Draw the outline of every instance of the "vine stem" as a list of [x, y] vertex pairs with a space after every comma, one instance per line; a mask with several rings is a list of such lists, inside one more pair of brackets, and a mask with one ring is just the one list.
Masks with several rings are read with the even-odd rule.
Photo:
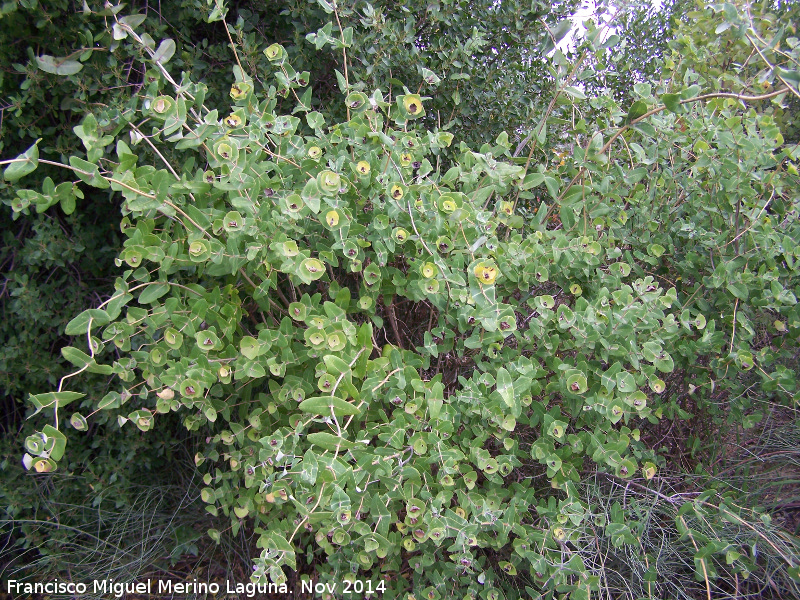
[[228, 24], [223, 17], [222, 21], [233, 52], [237, 63], [240, 69], [243, 78], [245, 73], [237, 53], [236, 48], [233, 41], [228, 28]]
[[[705, 559], [701, 557], [700, 562], [702, 568], [706, 586], [707, 600], [711, 600], [711, 594], [710, 585]], [[691, 531], [686, 524], [683, 516], [679, 516], [679, 518], [683, 524], [687, 531], [689, 537], [696, 552], [700, 550], [699, 549], [691, 533]]]
[[[290, 545], [292, 541], [299, 530], [309, 519], [307, 514], [298, 524], [293, 532], [287, 541]], [[323, 482], [320, 488], [317, 501], [314, 506], [310, 509], [309, 514], [313, 513], [318, 506], [322, 498], [325, 485], [325, 482]]]
[[770, 67], [770, 71], [777, 74], [776, 75], [778, 78], [786, 87], [790, 91], [796, 96], [800, 99], [800, 92], [790, 85], [780, 74], [776, 72], [776, 68], [769, 61], [758, 47], [752, 38], [748, 33], [747, 38], [753, 46], [754, 50], [758, 53], [762, 60]]
[[738, 307], [739, 298], [737, 298], [734, 306], [733, 313], [732, 326], [733, 328], [731, 336], [731, 340], [730, 344], [729, 353], [732, 353], [732, 351], [735, 339], [736, 327], [736, 314]]
[[145, 135], [132, 123], [130, 123], [130, 127], [144, 140], [164, 163], [177, 180], [181, 180], [179, 176], [175, 170], [149, 138], [150, 137]]
[[[38, 159], [37, 162], [42, 164], [46, 164], [63, 168], [91, 177], [95, 176], [95, 173], [85, 171], [76, 167], [62, 163], [45, 159]], [[107, 177], [98, 173], [99, 176], [108, 182], [117, 184], [131, 191], [149, 199], [156, 199], [156, 197], [141, 190], [134, 188], [127, 184], [111, 177]], [[31, 159], [25, 158], [17, 158], [0, 161], [0, 165], [10, 164], [16, 162], [27, 162]]]
[[[338, 8], [335, 0], [331, 3], [333, 4], [334, 13], [340, 32], [340, 36], [343, 48], [343, 60], [344, 76], [347, 87], [349, 90], [349, 80], [346, 47], [344, 41], [343, 31], [340, 20], [338, 12]], [[350, 108], [351, 107], [347, 106], [347, 116], [348, 122], [350, 119]]]

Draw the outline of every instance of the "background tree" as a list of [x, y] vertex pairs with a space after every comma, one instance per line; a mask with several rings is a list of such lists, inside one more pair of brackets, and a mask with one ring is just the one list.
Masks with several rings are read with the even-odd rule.
[[665, 55], [669, 55], [669, 43], [675, 36], [676, 27], [696, 3], [686, 0], [669, 0], [663, 3], [637, 2], [597, 6], [597, 11], [603, 18], [613, 20], [609, 37], [610, 47], [606, 52], [598, 55], [593, 77], [586, 80], [587, 89], [593, 92], [610, 92], [622, 104], [634, 101], [633, 84], [662, 80]]

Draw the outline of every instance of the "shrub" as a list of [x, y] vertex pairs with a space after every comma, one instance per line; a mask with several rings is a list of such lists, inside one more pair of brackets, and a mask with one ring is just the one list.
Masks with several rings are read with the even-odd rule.
[[[254, 566], [253, 580], [281, 583], [306, 559], [325, 583], [368, 579], [388, 592], [435, 598], [456, 593], [492, 599], [529, 593], [587, 598], [600, 587], [604, 568], [581, 554], [589, 539], [649, 562], [639, 538], [648, 522], [624, 502], [604, 506], [584, 487], [587, 472], [646, 490], [670, 465], [647, 438], [659, 422], [688, 418], [688, 401], [711, 418], [752, 426], [761, 419], [747, 390], [758, 387], [778, 403], [796, 403], [797, 269], [796, 158], [769, 117], [746, 106], [798, 92], [786, 77], [766, 96], [704, 90], [692, 74], [661, 88], [639, 83], [634, 104], [624, 111], [608, 96], [583, 101], [572, 70], [557, 68], [558, 95], [597, 114], [596, 128], [579, 121], [563, 130], [581, 142], [559, 162], [533, 160], [553, 112], [544, 114], [528, 157], [515, 158], [506, 133], [474, 152], [449, 132], [419, 126], [437, 84], [427, 81], [397, 94], [343, 87], [345, 120], [330, 122], [306, 100], [307, 77], [291, 66], [285, 47], [275, 42], [263, 51], [276, 72], [262, 91], [241, 67], [234, 67], [230, 113], [206, 107], [206, 87], [186, 73], [179, 84], [149, 49], [154, 74], [135, 109], [114, 117], [131, 132], [109, 140], [94, 133], [105, 114], [87, 114], [80, 127], [88, 158], [71, 156], [68, 168], [87, 185], [122, 195], [124, 247], [116, 262], [124, 269], [111, 299], [74, 317], [65, 330], [80, 341], [63, 354], [82, 371], [115, 375], [122, 383], [93, 406], [92, 414], [126, 407], [119, 426], [150, 431], [166, 413], [179, 413], [187, 429], [208, 435], [195, 463], [205, 471], [201, 496], [210, 514], [229, 518], [232, 532], [252, 521], [262, 550]], [[751, 528], [762, 516], [728, 504], [726, 492], [710, 488], [669, 515], [706, 590], [720, 575], [742, 577], [759, 568], [757, 558], [736, 550], [727, 531]], [[53, 409], [56, 421], [26, 439], [25, 465], [39, 472], [51, 472], [65, 453], [65, 408], [83, 395], [64, 389], [65, 377], [54, 392], [30, 396], [36, 412]], [[768, 549], [782, 586], [794, 586], [798, 560], [792, 541]], [[35, 145], [7, 166], [6, 179], [19, 180], [41, 163]], [[53, 191], [18, 190], [18, 203], [50, 203]], [[292, 112], [276, 110], [280, 90], [295, 100]], [[116, 26], [135, 41], [143, 40], [129, 20]], [[86, 416], [76, 412], [68, 418], [76, 429], [86, 429]], [[343, 29], [326, 43], [346, 46]], [[454, 160], [443, 166], [442, 153], [452, 145]], [[137, 144], [153, 150], [142, 165]], [[734, 527], [713, 530], [705, 518]]]

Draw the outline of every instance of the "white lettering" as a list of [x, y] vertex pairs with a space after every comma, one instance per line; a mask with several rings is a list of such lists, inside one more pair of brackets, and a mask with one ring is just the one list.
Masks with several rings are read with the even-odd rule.
[[8, 594], [17, 594], [21, 593], [28, 594], [71, 594], [73, 595], [86, 593], [86, 584], [82, 583], [64, 582], [55, 579], [54, 581], [29, 583], [16, 580], [8, 580], [6, 586]]
[[218, 583], [199, 582], [196, 580], [189, 582], [174, 582], [171, 580], [158, 580], [157, 591], [158, 594], [172, 595], [173, 594], [189, 594], [206, 595], [219, 593], [220, 587]]
[[[233, 582], [228, 580], [226, 583], [226, 593], [229, 595], [244, 595], [248, 598], [255, 598], [257, 593], [260, 597], [266, 594], [288, 594], [288, 589], [285, 583], [279, 585], [275, 583], [259, 583], [247, 582], [249, 583]], [[301, 583], [301, 588], [305, 590], [305, 581]], [[309, 586], [308, 591], [312, 590]]]
[[301, 580], [301, 593], [314, 593], [318, 595], [326, 593], [333, 594], [335, 590], [335, 583], [325, 583], [321, 582], [313, 583], [307, 580]]
[[[104, 580], [93, 580], [93, 592], [96, 594], [110, 594], [117, 598], [121, 598], [127, 594], [149, 594], [151, 589], [151, 584], [149, 580], [146, 582], [116, 582], [112, 579]], [[69, 592], [72, 593], [86, 594], [87, 590], [86, 584], [80, 583], [75, 586], [75, 592]]]

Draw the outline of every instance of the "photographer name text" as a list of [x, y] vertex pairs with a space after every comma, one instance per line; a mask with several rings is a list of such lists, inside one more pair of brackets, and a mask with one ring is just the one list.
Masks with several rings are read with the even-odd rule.
[[79, 595], [92, 593], [121, 598], [127, 594], [150, 595], [157, 596], [179, 594], [191, 594], [232, 595], [252, 598], [266, 594], [283, 594], [288, 596], [294, 593], [319, 596], [326, 594], [381, 594], [385, 589], [385, 581], [375, 582], [368, 580], [345, 580], [341, 582], [314, 582], [306, 580], [300, 580], [296, 589], [290, 589], [286, 584], [242, 582], [227, 580], [222, 582], [176, 581], [165, 579], [128, 582], [119, 582], [112, 579], [94, 580], [90, 583], [62, 581], [57, 579], [47, 582], [26, 582], [15, 580], [8, 580], [6, 587], [7, 594], [66, 594]]

